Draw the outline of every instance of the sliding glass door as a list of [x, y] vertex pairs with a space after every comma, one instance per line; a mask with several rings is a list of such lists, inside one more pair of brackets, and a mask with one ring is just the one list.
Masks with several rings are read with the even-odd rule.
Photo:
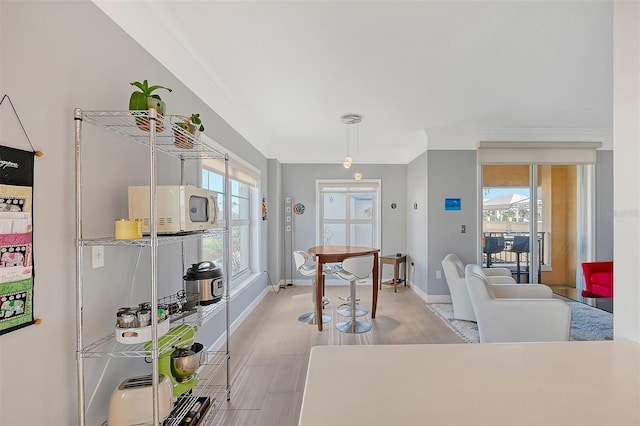
[[539, 283], [574, 288], [580, 273], [578, 266], [590, 248], [592, 239], [589, 223], [592, 206], [591, 187], [589, 180], [593, 173], [593, 166], [574, 164], [485, 164], [481, 166], [482, 189], [482, 248], [484, 265], [510, 268], [518, 282]]

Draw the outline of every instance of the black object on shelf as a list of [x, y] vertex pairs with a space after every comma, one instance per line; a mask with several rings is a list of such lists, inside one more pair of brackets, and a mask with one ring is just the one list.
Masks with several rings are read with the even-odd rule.
[[[205, 397], [200, 397], [195, 399], [189, 398], [184, 399], [188, 403], [192, 403], [186, 414], [182, 419], [179, 424], [179, 426], [194, 426], [198, 424], [200, 420], [204, 417], [211, 404], [211, 398], [207, 396]], [[174, 411], [182, 411], [183, 406], [178, 402]]]

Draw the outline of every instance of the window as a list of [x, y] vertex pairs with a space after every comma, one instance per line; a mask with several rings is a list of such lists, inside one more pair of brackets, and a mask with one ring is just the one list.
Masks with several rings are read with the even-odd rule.
[[318, 181], [317, 185], [319, 221], [317, 241], [324, 245], [344, 245], [374, 247], [379, 247], [380, 232], [379, 219], [379, 194], [380, 182], [375, 180], [357, 182], [349, 181]]
[[[240, 173], [238, 167], [230, 168], [229, 179], [231, 202], [231, 216], [229, 225], [231, 246], [232, 282], [232, 287], [251, 272], [253, 263], [252, 256], [252, 248], [259, 245], [251, 243], [258, 236], [252, 230], [256, 224], [257, 196], [256, 179], [246, 172]], [[220, 227], [226, 226], [225, 207], [224, 166], [208, 160], [203, 162], [201, 187], [218, 192], [218, 223]], [[212, 259], [218, 265], [223, 265], [224, 251], [222, 238], [203, 239], [202, 246], [202, 256], [206, 259]]]

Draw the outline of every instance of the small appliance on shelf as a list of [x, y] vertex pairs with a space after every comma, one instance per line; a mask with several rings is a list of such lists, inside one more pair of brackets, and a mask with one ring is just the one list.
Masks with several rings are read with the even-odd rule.
[[210, 261], [203, 261], [201, 262], [192, 264], [187, 270], [184, 277], [187, 302], [184, 306], [184, 310], [189, 310], [199, 305], [207, 305], [219, 302], [224, 294], [224, 286], [222, 269], [216, 266], [214, 262]]
[[[217, 192], [189, 185], [160, 185], [156, 187], [157, 193], [157, 234], [177, 234], [209, 230], [217, 227], [218, 197]], [[145, 235], [150, 233], [150, 186], [129, 186], [128, 191], [128, 209], [130, 218], [142, 219], [142, 231]]]
[[[113, 391], [110, 400], [107, 425], [136, 425], [151, 424], [153, 421], [153, 398], [152, 375], [145, 375], [126, 379]], [[158, 394], [159, 406], [159, 416], [163, 420], [170, 416], [173, 406], [173, 396], [169, 379], [166, 375], [161, 374], [159, 377]]]
[[[206, 360], [206, 353], [202, 344], [195, 342], [195, 334], [197, 327], [185, 324], [182, 324], [172, 328], [163, 336], [158, 341], [159, 350], [158, 365], [159, 372], [167, 376], [171, 383], [173, 395], [177, 397], [191, 390], [200, 380], [197, 370]], [[151, 346], [150, 342], [146, 344], [145, 350], [150, 350]]]

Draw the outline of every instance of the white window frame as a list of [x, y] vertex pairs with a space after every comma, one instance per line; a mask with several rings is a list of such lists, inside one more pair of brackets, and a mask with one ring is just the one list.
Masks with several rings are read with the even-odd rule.
[[[233, 274], [231, 278], [231, 286], [230, 290], [234, 290], [252, 274], [260, 269], [259, 262], [260, 262], [259, 249], [260, 245], [259, 238], [259, 225], [261, 218], [261, 204], [259, 196], [260, 192], [260, 172], [251, 166], [239, 160], [229, 160], [229, 181], [224, 189], [223, 197], [226, 201], [226, 192], [231, 190], [232, 181], [247, 185], [249, 188], [249, 219], [231, 219], [229, 226], [229, 248], [228, 252], [231, 253], [231, 248], [233, 228], [239, 226], [248, 226], [249, 234], [247, 253], [249, 262], [247, 267]], [[214, 173], [224, 178], [224, 162], [220, 160], [203, 160], [201, 167], [200, 179], [204, 171]], [[218, 226], [222, 228], [226, 227], [227, 217], [218, 221]], [[202, 243], [199, 250], [202, 251]], [[202, 180], [200, 185], [203, 186]], [[233, 195], [229, 198], [233, 199]]]
[[[373, 247], [381, 248], [381, 179], [364, 179], [360, 181], [356, 181], [348, 179], [317, 179], [316, 182], [316, 213], [316, 245], [322, 245], [324, 240], [323, 236], [324, 220], [322, 216], [323, 212], [323, 199], [322, 194], [327, 191], [323, 189], [332, 186], [358, 188], [372, 188], [372, 191], [365, 191], [375, 193], [375, 198], [373, 205], [372, 220], [374, 224]], [[348, 225], [355, 223], [362, 223], [364, 220], [349, 220], [342, 222]], [[346, 193], [352, 193], [352, 191], [343, 191]]]

